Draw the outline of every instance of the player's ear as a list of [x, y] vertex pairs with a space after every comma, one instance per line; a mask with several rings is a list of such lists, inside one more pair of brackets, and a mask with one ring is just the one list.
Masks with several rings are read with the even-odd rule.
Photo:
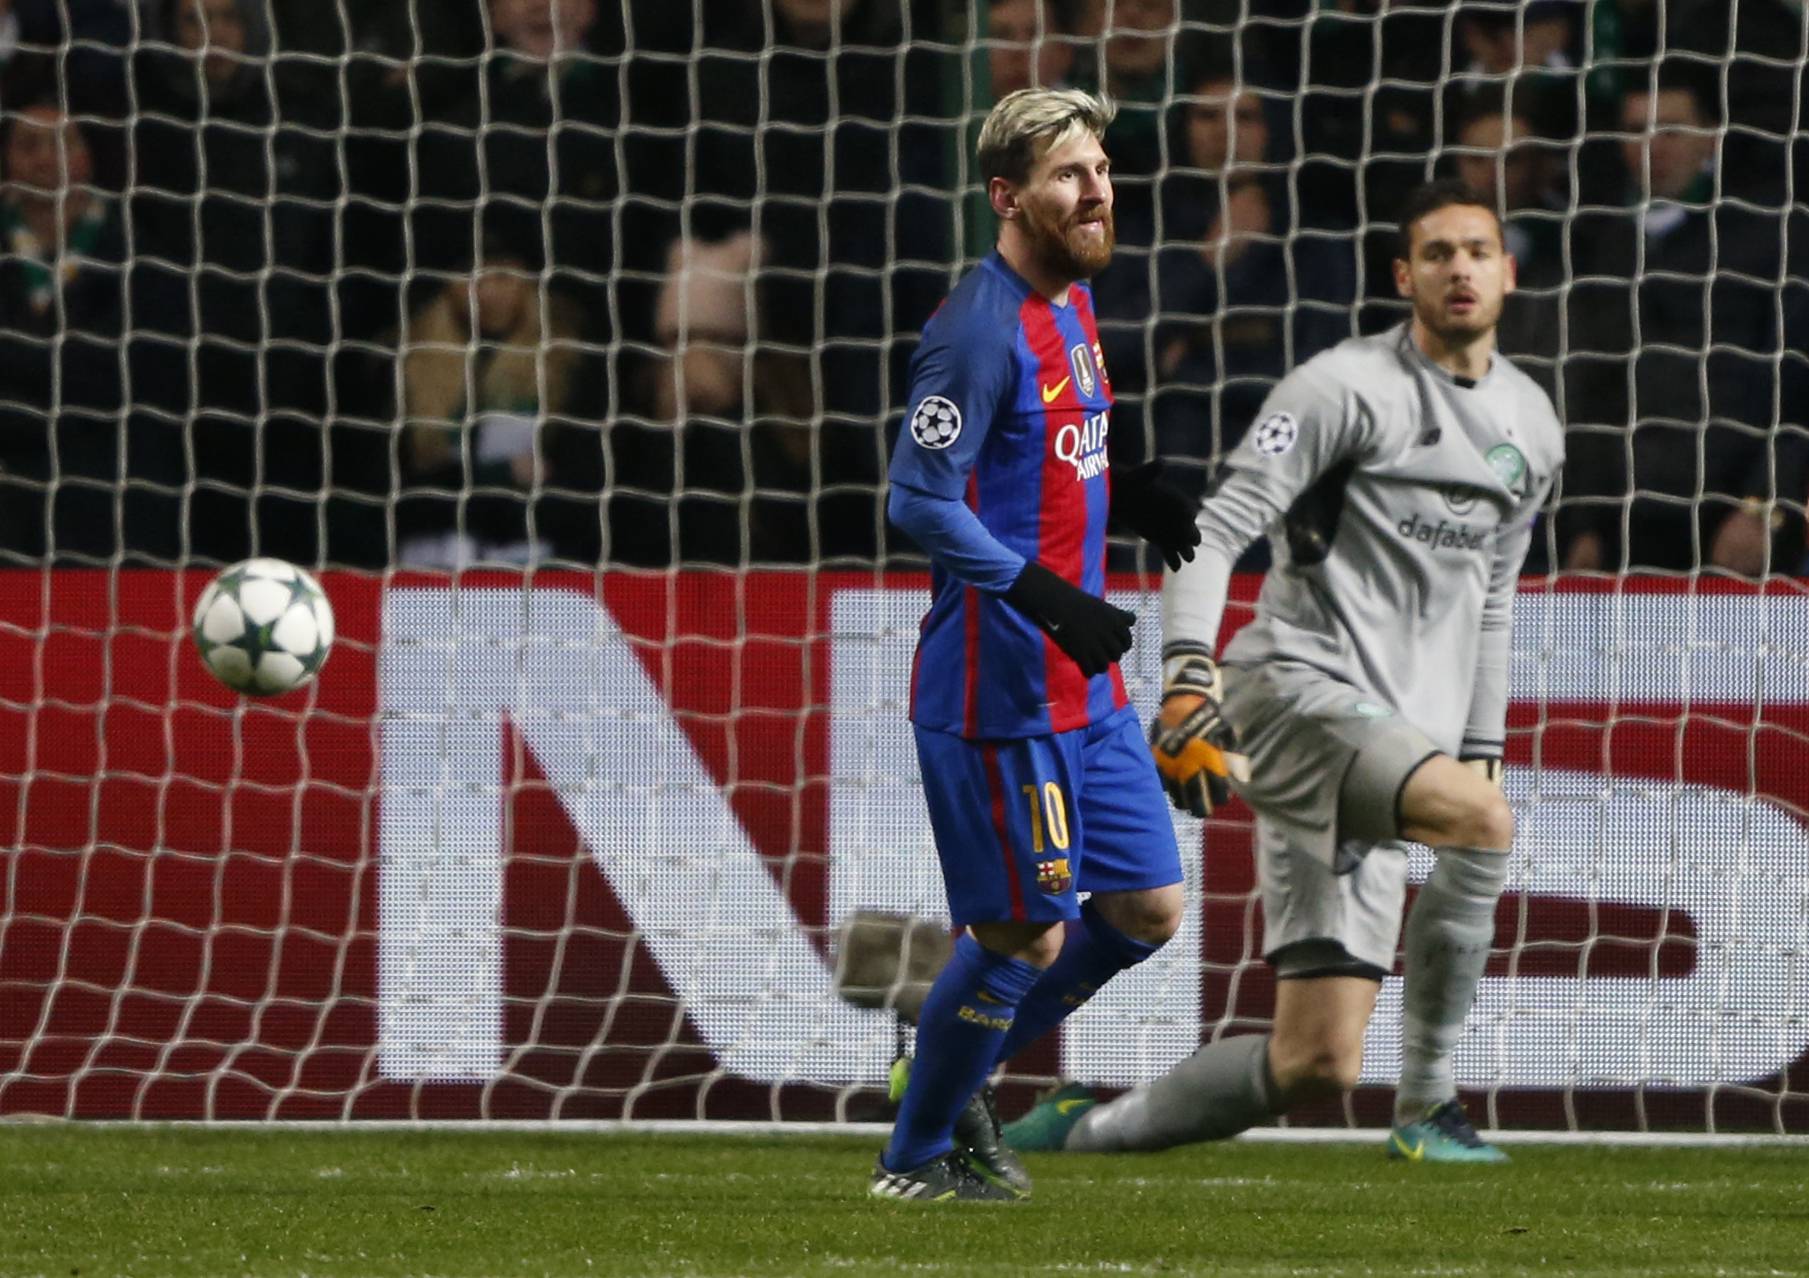
[[1397, 295], [1403, 298], [1411, 298], [1413, 294], [1411, 270], [1410, 264], [1406, 259], [1397, 257], [1393, 259], [1392, 266]]
[[1517, 260], [1513, 254], [1504, 252], [1504, 295], [1513, 293], [1517, 286]]
[[1001, 220], [1011, 220], [1017, 218], [1020, 207], [1015, 186], [1007, 178], [996, 176], [989, 180], [988, 187], [989, 201], [994, 212]]

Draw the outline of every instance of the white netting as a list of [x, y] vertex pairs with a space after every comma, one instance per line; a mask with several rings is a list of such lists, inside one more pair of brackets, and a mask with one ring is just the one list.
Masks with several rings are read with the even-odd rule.
[[[1558, 399], [1572, 458], [1520, 601], [1509, 778], [1522, 831], [1514, 882], [1460, 1073], [1513, 1125], [1803, 1128], [1809, 1124], [1809, 838], [1799, 757], [1809, 736], [1809, 609], [1800, 586], [1809, 389], [1797, 176], [1809, 26], [1790, 0], [1385, 4], [1370, 0], [623, 0], [420, 0], [367, 4], [78, 0], [12, 5], [0, 23], [0, 717], [0, 812], [8, 867], [0, 900], [0, 1112], [160, 1116], [874, 1116], [894, 1020], [835, 999], [827, 938], [861, 909], [938, 915], [941, 896], [903, 713], [922, 564], [884, 521], [881, 483], [917, 331], [993, 233], [971, 161], [974, 130], [995, 95], [1030, 77], [1112, 89], [1119, 253], [1095, 293], [1115, 393], [1114, 457], [1160, 452], [1200, 485], [1279, 375], [1343, 337], [1394, 322], [1392, 210], [1426, 176], [1457, 172], [1499, 200], [1521, 276], [1501, 340]], [[1151, 1075], [1206, 1035], [1262, 1025], [1272, 1007], [1243, 823], [1178, 827], [1190, 868], [1190, 920], [1177, 942], [1013, 1068], [1120, 1084]], [[294, 703], [240, 704], [206, 678], [187, 645], [186, 612], [218, 566], [257, 553], [321, 568], [342, 628], [334, 663]], [[1145, 702], [1154, 684], [1154, 576], [1126, 543], [1116, 584], [1145, 617], [1128, 681]], [[1390, 985], [1350, 1117], [1380, 1118], [1396, 1056]]]

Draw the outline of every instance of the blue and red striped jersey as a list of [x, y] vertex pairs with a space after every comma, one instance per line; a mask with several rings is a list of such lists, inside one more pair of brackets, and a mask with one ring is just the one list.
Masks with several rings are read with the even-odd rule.
[[[907, 420], [890, 467], [891, 482], [937, 498], [965, 502], [991, 539], [1097, 596], [1104, 593], [1109, 477], [1106, 446], [1112, 397], [1099, 344], [1090, 291], [1077, 282], [1059, 307], [1039, 294], [994, 251], [966, 275], [928, 323], [911, 365]], [[1085, 727], [1128, 703], [1117, 667], [1089, 680], [1037, 625], [994, 592], [963, 579], [932, 552], [933, 603], [923, 621], [912, 675], [911, 718], [919, 726], [979, 739], [1024, 737]]]

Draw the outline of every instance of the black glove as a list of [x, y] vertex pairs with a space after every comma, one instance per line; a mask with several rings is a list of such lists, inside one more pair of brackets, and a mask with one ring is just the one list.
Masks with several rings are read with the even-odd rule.
[[1073, 585], [1035, 561], [1029, 561], [1005, 593], [1004, 599], [1043, 629], [1089, 678], [1104, 672], [1131, 646], [1135, 615]]
[[1194, 547], [1200, 544], [1201, 536], [1196, 521], [1200, 503], [1160, 479], [1163, 463], [1159, 458], [1137, 466], [1112, 470], [1110, 519], [1157, 547], [1169, 569], [1175, 569], [1194, 558]]

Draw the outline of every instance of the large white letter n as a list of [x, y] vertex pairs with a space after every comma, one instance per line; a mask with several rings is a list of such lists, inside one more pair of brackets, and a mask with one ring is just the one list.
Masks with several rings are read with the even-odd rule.
[[729, 806], [611, 618], [591, 597], [561, 590], [394, 589], [386, 596], [379, 676], [382, 729], [379, 876], [379, 1067], [385, 1077], [453, 1081], [492, 1078], [503, 1065], [501, 888], [504, 791], [501, 745], [505, 718], [514, 723], [699, 1035], [727, 1072], [762, 1081], [843, 1081], [879, 1075], [891, 1050], [891, 1018], [852, 1008], [833, 997], [827, 969]]

